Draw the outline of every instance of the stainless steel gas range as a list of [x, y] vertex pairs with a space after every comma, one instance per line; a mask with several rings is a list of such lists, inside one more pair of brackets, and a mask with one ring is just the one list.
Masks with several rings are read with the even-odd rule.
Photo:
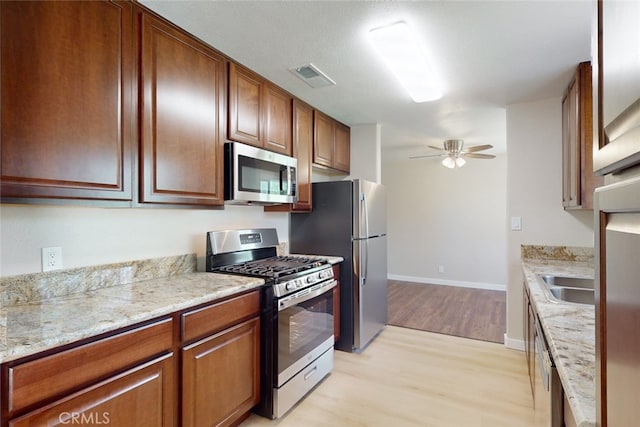
[[277, 256], [278, 237], [275, 229], [208, 231], [207, 238], [206, 271], [265, 278], [265, 286], [262, 291], [263, 307], [261, 318], [261, 402], [253, 411], [271, 419], [281, 417], [325, 377], [333, 369], [334, 321], [333, 289], [336, 285], [331, 265], [323, 258], [292, 256]]

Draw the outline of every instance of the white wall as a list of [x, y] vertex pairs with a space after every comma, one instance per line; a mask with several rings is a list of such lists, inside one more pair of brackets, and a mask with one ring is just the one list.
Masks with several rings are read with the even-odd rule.
[[562, 207], [562, 127], [561, 98], [553, 98], [535, 102], [511, 105], [507, 109], [507, 134], [508, 150], [507, 195], [508, 217], [518, 216], [522, 217], [522, 231], [508, 231], [508, 258], [509, 274], [507, 298], [507, 341], [522, 341], [522, 276], [520, 252], [520, 244], [583, 246], [593, 247], [593, 211], [577, 212], [564, 211]]
[[367, 124], [361, 125], [351, 126], [351, 138], [350, 159], [351, 157], [350, 174], [349, 179], [362, 179], [379, 183], [381, 182], [381, 128], [380, 124]]
[[62, 246], [64, 268], [69, 268], [190, 253], [198, 254], [198, 270], [204, 270], [205, 236], [207, 231], [235, 228], [276, 227], [281, 241], [288, 240], [288, 213], [263, 213], [262, 207], [230, 206], [222, 210], [166, 209], [111, 209], [82, 207], [4, 205], [0, 206], [0, 277], [41, 271], [41, 247]]
[[[448, 169], [441, 165], [439, 159], [397, 160], [383, 163], [383, 182], [388, 188], [389, 276], [394, 279], [430, 283], [460, 285], [498, 289], [506, 289], [506, 154], [502, 154], [491, 160], [479, 160], [469, 159], [464, 167], [457, 169]], [[438, 265], [444, 265], [444, 273], [438, 273]]]

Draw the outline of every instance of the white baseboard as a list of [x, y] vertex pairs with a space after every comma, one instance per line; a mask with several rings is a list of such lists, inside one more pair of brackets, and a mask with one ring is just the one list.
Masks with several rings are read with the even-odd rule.
[[509, 338], [505, 332], [504, 337], [504, 343], [505, 347], [512, 349], [523, 351], [525, 350], [525, 344], [524, 340], [518, 339]]
[[506, 285], [502, 284], [496, 284], [477, 282], [469, 282], [448, 280], [432, 278], [398, 275], [388, 275], [388, 279], [392, 280], [405, 281], [426, 284], [431, 284], [449, 286], [453, 286], [469, 288], [493, 290], [506, 291]]

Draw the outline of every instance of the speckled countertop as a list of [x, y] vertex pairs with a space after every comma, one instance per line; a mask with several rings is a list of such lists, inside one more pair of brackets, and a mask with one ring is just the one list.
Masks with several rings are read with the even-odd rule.
[[550, 274], [586, 278], [594, 278], [593, 250], [589, 248], [522, 246], [522, 263], [524, 275], [531, 296], [532, 302], [539, 317], [561, 380], [570, 408], [579, 427], [591, 427], [596, 425], [595, 389], [595, 308], [591, 305], [558, 302], [549, 298], [538, 275]]
[[0, 278], [0, 291], [3, 296], [0, 307], [0, 363], [8, 361], [117, 329], [262, 286], [264, 279], [209, 273], [195, 272], [196, 258], [194, 254], [182, 256], [52, 272]]
[[[196, 254], [183, 255], [63, 270], [46, 273], [36, 273], [0, 278], [0, 363], [6, 362], [90, 337], [131, 325], [259, 287], [265, 283], [263, 279], [213, 273], [196, 272]], [[344, 261], [341, 257], [319, 257], [333, 264]]]

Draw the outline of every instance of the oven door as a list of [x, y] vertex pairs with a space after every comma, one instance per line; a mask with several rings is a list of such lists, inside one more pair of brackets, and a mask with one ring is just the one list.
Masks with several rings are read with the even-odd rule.
[[295, 293], [276, 300], [278, 312], [277, 331], [276, 335], [278, 340], [277, 353], [277, 362], [278, 374], [277, 387], [281, 386], [302, 369], [334, 345], [334, 312], [333, 289], [338, 282], [332, 279], [301, 290]]

